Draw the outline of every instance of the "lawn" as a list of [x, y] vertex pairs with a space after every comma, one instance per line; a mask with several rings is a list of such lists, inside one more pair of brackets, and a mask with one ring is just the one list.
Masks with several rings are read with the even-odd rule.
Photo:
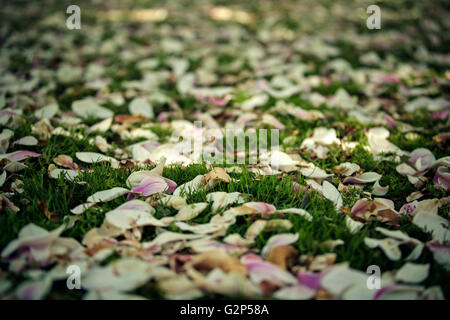
[[369, 30], [366, 25], [368, 1], [152, 1], [80, 1], [81, 29], [69, 30], [66, 25], [68, 3], [49, 1], [10, 1], [2, 7], [0, 35], [0, 298], [5, 299], [389, 299], [446, 299], [450, 297], [450, 144], [450, 44], [449, 5], [444, 1], [376, 1], [381, 9], [381, 29]]

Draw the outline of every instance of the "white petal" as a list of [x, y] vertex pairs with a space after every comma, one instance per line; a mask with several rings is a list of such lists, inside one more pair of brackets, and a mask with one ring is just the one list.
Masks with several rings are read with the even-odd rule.
[[429, 264], [418, 264], [407, 262], [398, 270], [394, 278], [398, 281], [409, 283], [419, 283], [423, 281], [428, 277], [430, 266]]
[[208, 205], [207, 203], [195, 203], [181, 208], [175, 218], [176, 221], [186, 221], [192, 219], [196, 217], [202, 212], [205, 210]]
[[322, 187], [322, 192], [325, 198], [326, 198], [334, 203], [336, 210], [340, 210], [343, 204], [343, 200], [341, 195], [337, 189], [330, 183], [328, 181], [324, 181]]
[[145, 117], [150, 119], [154, 117], [154, 113], [152, 107], [146, 99], [142, 98], [136, 98], [130, 103], [129, 108], [129, 110], [132, 115], [135, 115], [140, 114]]

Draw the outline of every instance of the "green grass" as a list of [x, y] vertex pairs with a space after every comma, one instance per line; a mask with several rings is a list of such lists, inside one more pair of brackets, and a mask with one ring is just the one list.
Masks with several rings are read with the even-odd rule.
[[[126, 81], [141, 81], [146, 73], [138, 68], [138, 61], [149, 56], [158, 60], [157, 71], [171, 71], [165, 59], [179, 56], [165, 53], [158, 43], [168, 35], [187, 44], [180, 56], [190, 61], [188, 72], [195, 72], [210, 57], [219, 81], [213, 85], [224, 85], [227, 76], [239, 77], [227, 107], [219, 108], [218, 123], [224, 125], [233, 118], [232, 109], [253, 95], [254, 70], [248, 58], [242, 58], [249, 46], [260, 48], [267, 59], [287, 54], [285, 63], [300, 62], [307, 66], [305, 76], [329, 77], [331, 83], [312, 86], [311, 90], [326, 97], [334, 95], [341, 88], [364, 103], [372, 97], [366, 95], [363, 86], [350, 77], [342, 77], [326, 67], [333, 58], [323, 59], [310, 53], [296, 51], [294, 44], [284, 39], [267, 40], [261, 37], [260, 31], [279, 27], [291, 30], [301, 38], [311, 25], [318, 29], [312, 35], [330, 30], [306, 16], [298, 20], [292, 5], [269, 3], [264, 6], [250, 1], [238, 4], [260, 18], [248, 25], [211, 20], [205, 16], [198, 28], [187, 15], [178, 16], [166, 23], [151, 23], [144, 28], [135, 22], [117, 23], [97, 20], [94, 13], [104, 8], [98, 6], [86, 15], [85, 25], [97, 25], [101, 30], [98, 40], [83, 33], [71, 34], [62, 26], [40, 25], [38, 15], [20, 22], [12, 16], [0, 14], [0, 19], [6, 23], [5, 39], [15, 35], [15, 40], [0, 49], [12, 53], [9, 62], [0, 65], [20, 78], [28, 78], [32, 69], [39, 65], [53, 71], [68, 58], [62, 54], [67, 51], [56, 43], [41, 43], [41, 34], [48, 34], [57, 39], [62, 35], [67, 37], [67, 47], [71, 49], [92, 45], [96, 50], [86, 53], [82, 50], [75, 60], [80, 67], [102, 60], [105, 65], [105, 77], [110, 80], [107, 90], [125, 95], [125, 104], [119, 107], [110, 102], [102, 105], [117, 114], [128, 114], [128, 105], [132, 99], [125, 87]], [[375, 228], [380, 226], [400, 230], [424, 242], [430, 241], [431, 237], [403, 216], [397, 229], [378, 222], [366, 222], [361, 232], [352, 235], [345, 225], [345, 213], [335, 211], [334, 204], [315, 191], [293, 193], [293, 182], [306, 186], [305, 177], [297, 172], [275, 176], [258, 177], [244, 168], [242, 173], [230, 173], [239, 182], [219, 183], [210, 191], [200, 190], [186, 195], [188, 203], [205, 202], [209, 191], [242, 192], [248, 201], [260, 201], [272, 204], [279, 209], [303, 208], [313, 216], [312, 222], [295, 214], [275, 215], [267, 219], [287, 219], [294, 225], [288, 232], [298, 233], [299, 239], [294, 245], [301, 255], [317, 255], [335, 251], [338, 262], [349, 262], [351, 267], [363, 271], [370, 265], [379, 265], [382, 272], [398, 270], [405, 261], [390, 261], [380, 249], [369, 249], [364, 243], [365, 237], [382, 238]], [[80, 127], [69, 129], [70, 136], [53, 136], [33, 147], [10, 145], [8, 152], [26, 149], [41, 153], [42, 157], [25, 160], [28, 169], [9, 175], [1, 191], [9, 193], [11, 184], [17, 179], [23, 180], [23, 194], [16, 193], [10, 198], [21, 210], [15, 214], [4, 208], [0, 211], [0, 250], [16, 237], [21, 229], [30, 222], [51, 231], [72, 215], [69, 211], [94, 193], [114, 187], [126, 187], [125, 180], [135, 169], [112, 169], [109, 164], [79, 164], [84, 171], [75, 182], [50, 178], [47, 169], [55, 157], [62, 154], [69, 155], [76, 161], [75, 152], [99, 152], [98, 148], [90, 142], [98, 133], [85, 134], [85, 127], [98, 123], [98, 119], [84, 119]], [[328, 172], [343, 162], [357, 163], [365, 172], [373, 171], [383, 175], [379, 184], [390, 187], [384, 198], [393, 200], [397, 211], [406, 201], [406, 197], [416, 189], [407, 179], [396, 172], [397, 162], [376, 160], [367, 149], [366, 129], [376, 126], [360, 123], [343, 111], [324, 103], [316, 108], [303, 92], [282, 100], [308, 110], [318, 110], [324, 114], [324, 119], [305, 121], [273, 110], [278, 100], [271, 96], [266, 104], [253, 110], [259, 116], [268, 111], [287, 127], [280, 134], [280, 140], [295, 135], [295, 142], [289, 145], [289, 150]], [[449, 129], [449, 119], [434, 120], [431, 112], [424, 109], [409, 113], [401, 109], [400, 86], [411, 88], [434, 88], [429, 97], [447, 97], [444, 84], [436, 85], [435, 80], [445, 80], [445, 68], [435, 62], [424, 64], [415, 60], [414, 53], [419, 45], [426, 45], [432, 52], [448, 52], [448, 39], [434, 44], [424, 37], [415, 38], [413, 44], [392, 43], [390, 50], [383, 49], [376, 41], [361, 50], [360, 43], [338, 37], [324, 41], [338, 50], [337, 58], [346, 60], [355, 70], [363, 68], [358, 57], [369, 51], [375, 51], [384, 61], [392, 56], [395, 60], [393, 69], [388, 63], [377, 70], [393, 74], [400, 63], [408, 63], [419, 70], [399, 84], [381, 84], [378, 98], [392, 100], [395, 104], [383, 111], [394, 114], [398, 120], [415, 127], [413, 139], [400, 129], [386, 127], [391, 132], [388, 140], [407, 152], [424, 146], [438, 158], [450, 155], [450, 145], [438, 144], [432, 137]], [[191, 95], [179, 93], [175, 82], [169, 79], [153, 90], [166, 96], [170, 103], [153, 103], [155, 115], [181, 109], [181, 114], [172, 114], [169, 120], [195, 120], [197, 112], [209, 112], [211, 104]], [[61, 85], [53, 76], [41, 80], [29, 96], [36, 96], [38, 89], [54, 81], [46, 94], [58, 102], [61, 111], [70, 112], [73, 101], [97, 95], [97, 91], [86, 87], [83, 80]], [[358, 143], [354, 150], [345, 150], [337, 145], [331, 146], [326, 159], [319, 159], [299, 148], [304, 139], [311, 136], [317, 127], [335, 128], [338, 138]], [[101, 226], [106, 213], [126, 201], [126, 195], [107, 203], [100, 203], [84, 212], [74, 226], [62, 234], [80, 241], [90, 229]], [[431, 263], [431, 270], [424, 286], [440, 285], [446, 297], [450, 298], [450, 273], [434, 261], [427, 247], [416, 263]], [[164, 176], [180, 185], [208, 172], [206, 164], [195, 164], [187, 167], [173, 166], [164, 169]], [[14, 135], [10, 142], [33, 134], [32, 126], [35, 122], [33, 115], [35, 105], [25, 107], [23, 122], [13, 129]], [[84, 292], [66, 290], [64, 281], [56, 281], [48, 299], [80, 299]], [[350, 209], [358, 199], [367, 198], [373, 187], [369, 184], [362, 190], [350, 187], [348, 193], [342, 193], [345, 208]], [[156, 120], [146, 121], [161, 143], [167, 142], [173, 131], [171, 127]], [[146, 139], [121, 139], [118, 133], [110, 131], [101, 134], [115, 148], [123, 148]], [[387, 19], [385, 26], [410, 34], [410, 29], [420, 28], [414, 20]], [[443, 198], [450, 194], [433, 186], [433, 172], [429, 172], [423, 190], [426, 198]], [[255, 218], [251, 216], [242, 216], [227, 230], [227, 234], [237, 233], [243, 236]], [[126, 39], [115, 52], [100, 54], [99, 47], [102, 42], [115, 39], [119, 30]], [[153, 281], [133, 292], [148, 298], [159, 299], [165, 296]], [[341, 22], [363, 35], [377, 35], [344, 16]], [[277, 231], [263, 231], [256, 239], [253, 248], [261, 249]], [[207, 223], [216, 214], [209, 205], [203, 213], [188, 223]], [[154, 217], [159, 218], [176, 215], [176, 210], [157, 205]], [[56, 50], [50, 57], [35, 57], [27, 52], [35, 45], [42, 51]], [[321, 247], [321, 242], [342, 239], [344, 244], [332, 250]], [[143, 241], [151, 241], [156, 235], [156, 227], [144, 227]], [[56, 220], [48, 220], [38, 203], [45, 203], [48, 210], [57, 216]], [[148, 50], [130, 62], [122, 53], [137, 52], [142, 49]], [[24, 280], [24, 276], [7, 273], [15, 286]], [[45, 14], [60, 9], [60, 3], [54, 2], [43, 10]], [[448, 218], [449, 205], [440, 207], [439, 214]], [[119, 258], [119, 254], [113, 254], [101, 263], [105, 265]], [[230, 65], [243, 59], [241, 70], [231, 70]], [[386, 4], [385, 10], [398, 10], [399, 4]], [[0, 273], [7, 272], [8, 264], [0, 261]], [[331, 180], [336, 187], [343, 177], [334, 176]], [[218, 295], [207, 294], [202, 299], [224, 298]], [[277, 13], [272, 19], [264, 19], [274, 8]], [[331, 2], [321, 1], [321, 6], [329, 9]], [[167, 230], [180, 231], [173, 223]], [[210, 1], [218, 5], [229, 5], [223, 1]], [[141, 127], [142, 123], [130, 125], [130, 129]], [[429, 12], [428, 6], [420, 4], [422, 10]], [[233, 32], [240, 32], [239, 38], [233, 39]], [[405, 257], [411, 248], [402, 248]], [[60, 125], [54, 119], [51, 124], [56, 128]], [[25, 32], [32, 27], [40, 32]], [[184, 33], [190, 26], [193, 34]], [[208, 39], [214, 31], [217, 38]], [[83, 134], [83, 139], [76, 138], [76, 134]], [[105, 154], [114, 156], [113, 149]], [[164, 1], [154, 4], [164, 7]], [[229, 50], [233, 40], [237, 45]], [[270, 82], [272, 75], [263, 78]]]

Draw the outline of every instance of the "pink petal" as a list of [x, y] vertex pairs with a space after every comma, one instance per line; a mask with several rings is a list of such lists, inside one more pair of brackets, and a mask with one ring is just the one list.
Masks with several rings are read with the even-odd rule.
[[354, 177], [348, 177], [342, 182], [345, 184], [350, 184], [348, 183], [355, 184], [362, 184], [375, 182], [381, 178], [381, 175], [378, 174], [374, 172], [366, 172], [364, 173]]
[[392, 128], [395, 128], [397, 125], [396, 121], [392, 118], [390, 116], [386, 115], [385, 118], [387, 125]]
[[295, 277], [290, 273], [286, 271], [271, 263], [263, 261], [260, 257], [250, 253], [241, 257], [241, 261], [247, 268], [250, 278], [253, 282], [258, 284], [266, 280], [272, 281], [280, 286], [285, 285], [291, 284], [293, 285], [298, 283]]
[[296, 286], [285, 287], [275, 292], [273, 297], [277, 299], [290, 300], [307, 300], [311, 299], [315, 296], [316, 292], [316, 291], [306, 286], [300, 285], [294, 285]]
[[230, 99], [229, 95], [222, 98], [218, 98], [211, 96], [209, 98], [210, 102], [218, 106], [225, 106], [228, 102]]
[[272, 248], [283, 245], [289, 245], [296, 242], [298, 239], [299, 235], [297, 234], [292, 234], [287, 233], [283, 234], [279, 234], [271, 237], [263, 248], [261, 253], [262, 257], [264, 257], [269, 253]]
[[432, 251], [434, 258], [438, 263], [443, 265], [446, 269], [450, 271], [450, 245], [442, 245], [437, 242], [428, 242], [427, 246], [431, 252]]
[[162, 177], [167, 185], [168, 185], [168, 189], [165, 192], [169, 194], [173, 192], [177, 187], [177, 183], [167, 178], [163, 177]]
[[418, 148], [413, 151], [410, 156], [409, 161], [414, 164], [415, 168], [420, 171], [425, 170], [432, 166], [436, 159], [435, 158], [431, 151], [425, 148]]
[[434, 181], [436, 186], [444, 188], [446, 190], [448, 190], [450, 187], [450, 173], [448, 170], [448, 168], [442, 166], [437, 169], [434, 178], [433, 182]]
[[7, 159], [12, 162], [18, 162], [26, 159], [29, 157], [40, 157], [41, 155], [41, 154], [29, 151], [24, 150], [22, 151], [17, 151], [12, 153], [7, 156]]
[[131, 192], [137, 194], [141, 196], [149, 196], [153, 194], [165, 192], [169, 187], [168, 184], [161, 178], [152, 177], [148, 177], [148, 178], [143, 179], [141, 183], [136, 187], [131, 190]]
[[352, 208], [351, 212], [353, 216], [363, 216], [364, 214], [367, 210], [371, 203], [372, 202], [364, 199], [361, 199], [356, 202]]
[[321, 280], [325, 273], [299, 272], [297, 275], [297, 279], [299, 283], [308, 287], [315, 290], [319, 290], [322, 288], [321, 284]]
[[262, 202], [247, 202], [249, 203], [245, 203], [244, 206], [249, 207], [256, 210], [260, 213], [262, 213], [266, 214], [274, 212], [276, 209], [276, 207], [270, 204], [269, 204]]

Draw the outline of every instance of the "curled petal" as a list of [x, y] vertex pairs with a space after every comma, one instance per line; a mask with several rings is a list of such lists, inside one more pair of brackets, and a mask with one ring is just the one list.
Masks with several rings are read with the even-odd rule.
[[381, 179], [381, 175], [374, 172], [366, 172], [362, 174], [355, 177], [350, 177], [346, 178], [343, 182], [345, 184], [353, 183], [354, 184], [360, 184], [371, 183], [377, 181]]
[[241, 259], [241, 261], [247, 268], [251, 281], [258, 284], [266, 280], [271, 281], [281, 286], [290, 284], [295, 286], [297, 283], [297, 279], [290, 273], [271, 263], [263, 261], [260, 257], [253, 254], [245, 254]]
[[299, 236], [297, 233], [293, 234], [286, 233], [284, 234], [280, 234], [273, 236], [268, 240], [261, 253], [262, 257], [264, 257], [269, 253], [271, 249], [277, 246], [285, 245], [289, 245], [296, 242], [297, 241]]
[[433, 254], [435, 262], [436, 261], [443, 266], [446, 270], [450, 271], [450, 245], [442, 245], [437, 242], [430, 242], [426, 245]]
[[11, 153], [5, 154], [0, 155], [0, 160], [7, 158], [10, 162], [19, 162], [26, 159], [30, 157], [39, 157], [42, 155], [41, 154], [30, 151], [23, 150], [21, 151], [16, 151]]
[[409, 161], [414, 164], [414, 165], [418, 171], [422, 171], [427, 169], [431, 167], [434, 163], [436, 159], [435, 158], [431, 151], [425, 148], [418, 148], [413, 151], [410, 155]]
[[448, 190], [450, 187], [450, 173], [448, 169], [448, 167], [444, 167], [442, 166], [437, 169], [433, 180], [435, 183], [435, 185], [446, 190]]

